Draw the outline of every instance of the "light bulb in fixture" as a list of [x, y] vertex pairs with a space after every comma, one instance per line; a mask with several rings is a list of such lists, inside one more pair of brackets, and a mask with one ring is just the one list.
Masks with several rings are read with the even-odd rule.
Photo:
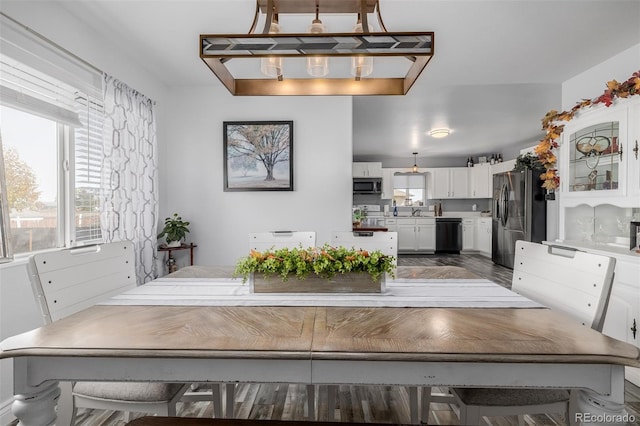
[[419, 172], [418, 171], [418, 169], [416, 157], [418, 153], [417, 152], [413, 152], [414, 158], [414, 164], [412, 168], [412, 172], [415, 173]]
[[[315, 56], [307, 57], [307, 73], [314, 77], [322, 77], [328, 74], [329, 70], [328, 67], [328, 57]], [[319, 17], [319, 8], [316, 3], [316, 16], [308, 30], [309, 33], [315, 34], [322, 33], [326, 32], [326, 28], [323, 24]]]
[[429, 136], [436, 138], [442, 138], [448, 136], [450, 133], [450, 129], [446, 128], [441, 128], [437, 129], [434, 129], [429, 132]]
[[[261, 72], [265, 75], [271, 77], [276, 77], [281, 80], [283, 73], [283, 61], [282, 57], [267, 57], [261, 59]], [[280, 33], [280, 27], [277, 21], [273, 20], [270, 25], [269, 33], [275, 34]]]
[[[369, 56], [358, 56], [352, 58], [351, 74], [356, 77], [356, 80], [358, 80], [362, 77], [366, 77], [372, 74], [373, 68], [373, 57]], [[358, 33], [363, 33], [363, 26], [361, 20], [359, 19], [356, 25], [353, 29], [353, 32]], [[369, 32], [372, 32], [372, 27], [369, 25]]]

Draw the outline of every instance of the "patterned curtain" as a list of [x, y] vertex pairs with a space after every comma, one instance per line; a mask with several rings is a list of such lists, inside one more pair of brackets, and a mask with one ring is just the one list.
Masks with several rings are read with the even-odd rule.
[[105, 111], [101, 203], [101, 221], [104, 240], [108, 242], [128, 240], [133, 242], [136, 254], [137, 283], [142, 284], [157, 277], [156, 265], [157, 253], [157, 180], [156, 125], [153, 101], [132, 89], [122, 82], [110, 76], [104, 75], [104, 103]]

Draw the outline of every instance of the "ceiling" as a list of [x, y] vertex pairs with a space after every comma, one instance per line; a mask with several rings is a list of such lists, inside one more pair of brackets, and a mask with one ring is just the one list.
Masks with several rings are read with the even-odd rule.
[[[640, 0], [497, 0], [380, 0], [382, 17], [388, 31], [435, 31], [435, 55], [407, 96], [355, 97], [353, 114], [354, 158], [361, 160], [386, 160], [413, 159], [412, 152], [418, 152], [418, 158], [436, 162], [438, 158], [462, 157], [511, 152], [536, 144], [542, 136], [540, 120], [549, 109], [561, 109], [561, 83], [640, 42]], [[48, 0], [58, 2], [76, 17], [90, 24], [94, 30], [111, 39], [131, 58], [168, 85], [220, 84], [198, 56], [198, 35], [208, 33], [246, 33], [252, 23], [255, 0]], [[426, 133], [434, 127], [449, 127], [453, 131], [446, 139], [433, 139]], [[304, 15], [301, 28], [287, 28], [286, 32], [305, 31], [312, 18]], [[332, 32], [351, 30], [331, 27], [330, 19], [321, 17]], [[337, 17], [352, 24], [353, 18]], [[624, 79], [629, 75], [617, 75], [610, 78]]]

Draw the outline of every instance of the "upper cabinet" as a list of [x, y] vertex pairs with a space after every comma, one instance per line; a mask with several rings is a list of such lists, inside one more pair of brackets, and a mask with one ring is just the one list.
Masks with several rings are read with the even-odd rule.
[[490, 165], [491, 173], [491, 174], [495, 174], [513, 170], [514, 167], [517, 160], [513, 159], [511, 160], [510, 160], [494, 164], [495, 165]]
[[469, 182], [468, 175], [470, 168], [464, 167], [457, 167], [453, 168], [439, 168], [431, 169], [433, 176], [433, 198], [439, 199], [452, 198], [469, 198]]
[[395, 169], [385, 168], [382, 171], [382, 190], [381, 199], [392, 199], [394, 195], [394, 183], [393, 178]]
[[372, 177], [381, 178], [383, 177], [382, 166], [382, 162], [352, 162], [352, 177], [356, 178], [363, 177]]
[[492, 177], [490, 165], [477, 165], [468, 169], [469, 187], [469, 198], [492, 198]]
[[565, 127], [563, 132], [559, 166], [563, 204], [569, 206], [584, 203], [595, 205], [604, 202], [623, 207], [637, 207], [640, 193], [640, 157], [636, 144], [639, 138], [640, 103], [635, 100], [623, 100], [611, 107], [597, 106], [574, 117]]

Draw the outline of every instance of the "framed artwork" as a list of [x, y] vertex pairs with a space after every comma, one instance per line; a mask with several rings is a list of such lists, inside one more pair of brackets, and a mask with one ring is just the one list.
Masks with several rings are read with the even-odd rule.
[[293, 121], [232, 121], [223, 123], [224, 191], [293, 191]]

